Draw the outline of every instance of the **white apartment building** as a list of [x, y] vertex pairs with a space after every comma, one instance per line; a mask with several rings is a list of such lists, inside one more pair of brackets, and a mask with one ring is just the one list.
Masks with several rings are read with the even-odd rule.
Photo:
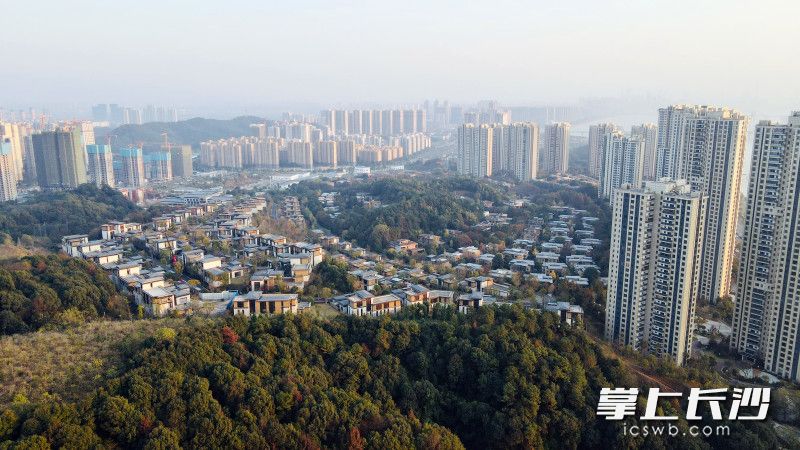
[[546, 126], [544, 133], [539, 170], [544, 175], [564, 174], [568, 173], [569, 155], [570, 124], [565, 122], [558, 122]]
[[110, 145], [104, 145], [90, 144], [86, 145], [87, 159], [87, 169], [89, 181], [94, 183], [99, 187], [105, 186], [115, 187], [115, 181], [113, 167], [113, 157]]
[[616, 191], [613, 210], [605, 336], [611, 342], [661, 357], [666, 357], [681, 365], [690, 357], [694, 324], [694, 311], [699, 280], [699, 251], [702, 244], [706, 197], [695, 191], [684, 181], [646, 182], [644, 188], [622, 187]]
[[23, 171], [25, 140], [26, 136], [30, 136], [30, 127], [26, 124], [6, 122], [0, 122], [0, 141], [4, 142], [9, 144], [11, 161], [13, 163], [14, 179], [18, 181], [23, 178]]
[[638, 137], [627, 138], [621, 131], [616, 130], [605, 135], [606, 142], [602, 147], [603, 153], [598, 189], [599, 198], [614, 199], [615, 190], [623, 185], [631, 185], [638, 188], [641, 184], [643, 178], [644, 142]]
[[538, 177], [539, 153], [539, 128], [537, 124], [528, 122], [516, 122], [504, 127], [506, 138], [507, 169], [520, 181], [529, 181]]
[[13, 152], [12, 144], [8, 138], [0, 138], [0, 201], [8, 201], [17, 199], [17, 172]]
[[603, 163], [603, 158], [607, 135], [618, 130], [617, 126], [612, 123], [603, 123], [590, 126], [589, 131], [588, 145], [589, 157], [589, 175], [594, 178], [600, 179]]
[[643, 163], [643, 180], [656, 180], [656, 151], [658, 139], [658, 128], [655, 124], [647, 123], [648, 124], [634, 125], [631, 129], [630, 136], [640, 138], [643, 142], [643, 150], [644, 154]]
[[477, 177], [486, 177], [492, 175], [493, 137], [494, 127], [487, 125], [464, 124], [458, 130], [458, 169], [460, 173]]

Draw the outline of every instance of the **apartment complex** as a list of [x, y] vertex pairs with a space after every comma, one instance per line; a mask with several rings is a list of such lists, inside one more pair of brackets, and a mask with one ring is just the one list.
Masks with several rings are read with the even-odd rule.
[[202, 142], [200, 146], [199, 163], [208, 167], [240, 169], [245, 168], [263, 168], [296, 167], [311, 169], [318, 167], [335, 168], [342, 164], [352, 165], [356, 163], [375, 164], [387, 162], [411, 155], [432, 145], [430, 136], [420, 133], [389, 137], [358, 135], [346, 135], [324, 138], [318, 129], [311, 127], [310, 133], [301, 133], [302, 138], [283, 136], [297, 136], [289, 129], [279, 126], [262, 127], [258, 125], [253, 127], [261, 137], [249, 136]]
[[343, 110], [329, 109], [320, 111], [319, 124], [327, 129], [331, 135], [379, 135], [387, 137], [397, 135], [423, 132], [427, 131], [427, 117], [426, 110], [422, 109], [365, 110]]
[[478, 177], [490, 176], [494, 173], [507, 172], [511, 174], [520, 181], [528, 181], [536, 178], [538, 174], [539, 144], [539, 127], [534, 123], [519, 122], [508, 124], [481, 124], [467, 123], [461, 126], [458, 131], [458, 154], [459, 172], [465, 174]]
[[622, 187], [615, 193], [611, 237], [605, 334], [606, 340], [660, 357], [666, 357], [681, 365], [690, 356], [693, 337], [694, 312], [699, 282], [699, 259], [703, 238], [706, 197], [691, 188], [685, 181], [646, 182], [643, 188]]
[[659, 178], [686, 179], [693, 189], [708, 195], [708, 212], [706, 216], [704, 245], [701, 257], [701, 274], [699, 295], [711, 301], [729, 294], [731, 290], [731, 273], [733, 262], [735, 231], [740, 198], [740, 184], [748, 120], [745, 116], [731, 109], [705, 106], [687, 106], [680, 105], [659, 109], [659, 116], [656, 172]]

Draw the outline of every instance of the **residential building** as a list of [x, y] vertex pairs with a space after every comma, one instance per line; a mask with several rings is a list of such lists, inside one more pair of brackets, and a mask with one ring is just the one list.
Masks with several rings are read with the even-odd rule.
[[487, 125], [464, 124], [458, 130], [458, 163], [459, 173], [479, 177], [487, 177], [492, 175], [492, 167], [493, 137], [494, 127]]
[[503, 152], [508, 155], [506, 165], [511, 173], [520, 181], [529, 181], [536, 178], [538, 174], [539, 158], [539, 129], [537, 124], [528, 122], [516, 122], [504, 127], [504, 135], [508, 136], [505, 143], [508, 150]]
[[90, 144], [86, 145], [88, 181], [94, 183], [99, 187], [106, 186], [115, 187], [115, 182], [113, 164], [113, 157], [110, 145]]
[[603, 158], [605, 151], [605, 147], [607, 135], [618, 130], [617, 126], [612, 123], [603, 123], [590, 126], [589, 131], [588, 145], [589, 157], [589, 176], [600, 180], [600, 176], [603, 165]]
[[269, 294], [258, 291], [252, 291], [246, 294], [234, 297], [232, 304], [232, 310], [234, 315], [252, 316], [285, 314], [290, 313], [296, 314], [298, 310], [298, 294]]
[[143, 153], [141, 148], [123, 148], [118, 150], [117, 155], [119, 163], [119, 168], [117, 172], [117, 180], [119, 185], [130, 188], [138, 188], [144, 186], [146, 182]]
[[708, 212], [706, 216], [704, 245], [701, 256], [700, 296], [713, 302], [718, 298], [726, 296], [731, 292], [731, 275], [735, 242], [735, 229], [739, 208], [742, 167], [748, 121], [745, 116], [731, 109], [706, 106], [689, 106], [679, 105], [659, 109], [657, 172], [658, 177], [687, 180], [692, 188], [708, 195]]
[[642, 140], [643, 144], [643, 172], [642, 176], [643, 180], [657, 180], [656, 175], [656, 165], [657, 155], [656, 151], [658, 139], [658, 128], [655, 124], [649, 123], [638, 125], [632, 126], [630, 136], [633, 138], [638, 138]]
[[15, 200], [17, 197], [17, 179], [12, 144], [8, 138], [0, 138], [0, 202]]
[[570, 124], [565, 122], [558, 122], [546, 126], [545, 128], [542, 146], [540, 168], [540, 172], [545, 176], [549, 175], [564, 174], [568, 173], [569, 154]]
[[681, 181], [647, 182], [643, 188], [623, 187], [617, 190], [614, 198], [611, 236], [605, 335], [609, 341], [660, 357], [669, 358], [679, 365], [683, 364], [690, 355], [693, 338], [695, 304], [699, 285], [700, 253], [702, 246], [707, 197], [691, 189], [687, 182]]
[[640, 186], [642, 181], [644, 150], [643, 141], [637, 137], [627, 138], [621, 131], [614, 131], [605, 135], [606, 143], [602, 146], [604, 153], [602, 159], [603, 163], [601, 168], [598, 192], [599, 198], [614, 199], [614, 191], [622, 185]]
[[786, 124], [763, 120], [756, 125], [744, 227], [743, 243], [740, 260], [731, 345], [745, 359], [763, 363], [766, 370], [783, 378], [800, 381], [798, 342], [800, 335], [798, 320], [800, 313], [800, 288], [798, 284], [800, 241], [800, 222], [797, 204], [800, 197], [800, 112], [794, 112]]
[[316, 143], [315, 142], [313, 160], [314, 164], [319, 166], [337, 168], [337, 158], [338, 154], [337, 143], [336, 141], [321, 141]]
[[190, 145], [170, 145], [167, 151], [171, 154], [172, 176], [176, 178], [184, 178], [191, 177], [193, 173], [192, 156], [192, 150]]
[[162, 151], [150, 151], [143, 154], [143, 160], [145, 176], [148, 181], [167, 181], [172, 179], [172, 168], [171, 153], [167, 151]]
[[59, 130], [34, 134], [32, 138], [39, 186], [43, 189], [65, 189], [74, 188], [87, 182], [84, 147], [81, 138], [80, 130], [74, 128], [70, 130]]
[[0, 142], [9, 143], [9, 154], [12, 165], [15, 180], [19, 181], [23, 179], [24, 172], [25, 150], [25, 139], [28, 134], [25, 124], [6, 122], [0, 121]]
[[313, 160], [312, 144], [308, 142], [297, 140], [292, 141], [287, 141], [288, 160], [288, 164], [302, 168], [313, 169], [314, 165]]

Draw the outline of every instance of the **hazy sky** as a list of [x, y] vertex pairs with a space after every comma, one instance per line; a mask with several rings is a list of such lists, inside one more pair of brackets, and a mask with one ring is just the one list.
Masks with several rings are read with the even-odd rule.
[[800, 0], [744, 1], [727, 0], [619, 1], [485, 1], [466, 4], [462, 1], [204, 1], [118, 1], [3, 1], [0, 40], [2, 57], [0, 106], [114, 102], [135, 105], [151, 103], [204, 108], [258, 108], [268, 105], [343, 105], [373, 102], [413, 104], [432, 97], [467, 102], [492, 98], [509, 105], [575, 102], [582, 98], [651, 96], [671, 102], [711, 103], [741, 108], [752, 113], [784, 114], [800, 106]]

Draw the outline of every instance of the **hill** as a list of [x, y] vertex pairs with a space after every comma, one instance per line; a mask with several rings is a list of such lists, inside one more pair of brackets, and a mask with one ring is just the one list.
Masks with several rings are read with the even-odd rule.
[[166, 131], [170, 142], [176, 144], [185, 144], [197, 147], [200, 142], [208, 140], [249, 135], [254, 135], [249, 124], [258, 123], [263, 123], [265, 119], [253, 116], [243, 116], [228, 120], [197, 118], [171, 123], [156, 122], [139, 125], [122, 125], [112, 130], [106, 129], [98, 129], [96, 138], [98, 142], [104, 142], [105, 136], [110, 135], [115, 136], [113, 143], [120, 146], [134, 145], [138, 143], [158, 144], [164, 141], [161, 133]]
[[[700, 438], [686, 435], [635, 437], [622, 433], [622, 422], [597, 419], [595, 411], [601, 386], [636, 386], [637, 381], [615, 357], [609, 357], [583, 332], [561, 325], [554, 315], [533, 313], [517, 307], [496, 307], [461, 315], [448, 308], [410, 308], [394, 317], [377, 318], [342, 317], [332, 320], [315, 320], [306, 315], [197, 321], [176, 330], [165, 329], [126, 347], [122, 368], [73, 401], [53, 395], [34, 402], [16, 401], [0, 413], [0, 446], [89, 448], [104, 447], [139, 448], [328, 448], [392, 449], [421, 448], [453, 449], [466, 448], [775, 448], [779, 445], [769, 423], [731, 423], [731, 436]], [[677, 413], [675, 402], [662, 402], [663, 414]], [[686, 432], [686, 421], [676, 424]], [[626, 425], [639, 424], [634, 417]]]
[[22, 333], [43, 328], [49, 328], [77, 324], [100, 317], [119, 318], [130, 318], [130, 310], [127, 299], [117, 293], [114, 285], [106, 273], [102, 269], [87, 261], [68, 257], [62, 254], [56, 255], [27, 257], [0, 268], [0, 335]]
[[111, 220], [122, 220], [139, 208], [123, 196], [120, 192], [106, 186], [98, 188], [92, 184], [85, 184], [71, 191], [57, 192], [41, 192], [24, 202], [8, 202], [0, 203], [0, 233], [7, 233], [15, 242], [18, 238], [29, 242], [33, 237], [41, 246], [52, 248], [59, 244], [62, 236], [74, 234], [83, 234], [97, 232], [100, 225]]
[[174, 319], [118, 321], [96, 321], [64, 330], [54, 330], [0, 337], [0, 409], [10, 406], [14, 399], [24, 398], [28, 401], [40, 401], [50, 394], [68, 401], [77, 401], [101, 385], [109, 377], [117, 376], [124, 368], [126, 349], [135, 348], [145, 339], [185, 325], [184, 320]]

